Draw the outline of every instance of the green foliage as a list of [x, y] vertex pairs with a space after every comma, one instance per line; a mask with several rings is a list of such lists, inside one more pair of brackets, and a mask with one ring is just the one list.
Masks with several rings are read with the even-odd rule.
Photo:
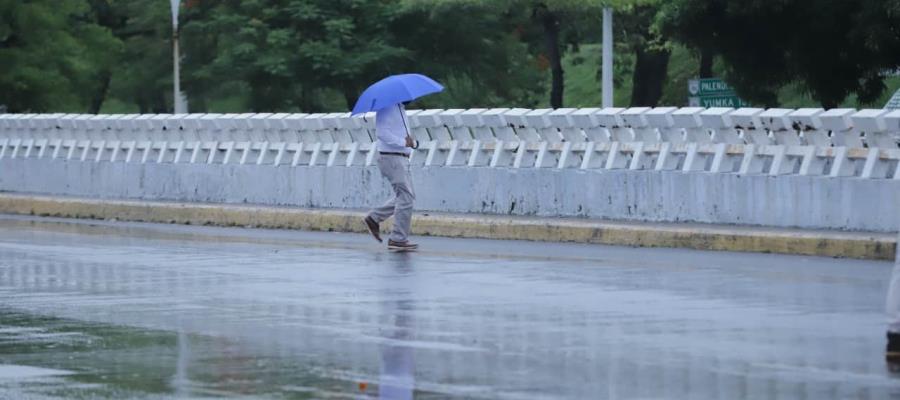
[[764, 0], [671, 0], [663, 5], [658, 24], [664, 31], [691, 47], [711, 50], [722, 57], [726, 65], [726, 77], [742, 96], [759, 104], [777, 105], [779, 88], [796, 83], [815, 100], [829, 107], [838, 105], [854, 92], [862, 102], [873, 101], [884, 92], [886, 71], [900, 67], [900, 0], [869, 0], [847, 1], [817, 0], [782, 0], [775, 2]]
[[244, 82], [249, 106], [253, 110], [290, 110], [319, 111], [329, 109], [334, 92], [343, 97], [342, 109], [351, 107], [359, 93], [371, 83], [388, 75], [406, 72], [421, 72], [436, 78], [480, 87], [483, 91], [477, 96], [461, 87], [437, 98], [463, 106], [497, 103], [525, 97], [540, 87], [527, 67], [528, 57], [515, 50], [519, 45], [500, 19], [464, 7], [439, 10], [428, 10], [400, 7], [393, 1], [332, 0], [244, 1], [213, 2], [187, 11], [186, 16], [191, 21], [182, 29], [186, 48], [186, 87], [195, 103], [204, 104], [220, 95], [219, 90], [223, 82]]
[[[191, 111], [237, 112], [250, 111], [341, 111], [350, 108], [363, 88], [388, 74], [422, 72], [446, 84], [446, 92], [422, 99], [416, 107], [547, 107], [551, 87], [565, 106], [598, 106], [600, 99], [600, 59], [601, 9], [608, 6], [615, 10], [615, 104], [623, 106], [662, 94], [660, 104], [685, 105], [687, 80], [697, 75], [700, 49], [716, 54], [715, 75], [724, 77], [747, 99], [759, 105], [811, 106], [817, 104], [880, 107], [900, 84], [900, 78], [890, 76], [900, 64], [900, 0], [665, 0], [185, 0], [181, 15], [182, 86], [189, 96]], [[161, 0], [0, 0], [0, 103], [11, 111], [120, 112], [172, 112], [172, 35], [169, 2]]]
[[538, 5], [545, 6], [550, 10], [556, 12], [589, 13], [602, 11], [603, 8], [610, 7], [618, 11], [637, 5], [658, 3], [658, 0], [540, 0], [401, 0], [405, 7], [434, 9], [439, 8], [452, 8], [462, 6], [476, 6], [490, 10], [503, 12], [513, 9], [529, 9]]
[[110, 64], [119, 48], [119, 43], [108, 31], [90, 22], [89, 7], [86, 1], [71, 1], [37, 0], [24, 2], [19, 0], [0, 0], [0, 104], [6, 105], [11, 112], [77, 111], [86, 107], [94, 73]]
[[457, 7], [437, 10], [406, 10], [398, 21], [396, 31], [399, 42], [414, 55], [404, 60], [400, 71], [420, 71], [444, 81], [448, 89], [446, 93], [423, 99], [422, 105], [452, 107], [483, 107], [507, 105], [511, 102], [529, 104], [537, 94], [544, 91], [544, 73], [538, 67], [534, 56], [527, 51], [527, 45], [519, 40], [515, 24], [498, 14], [485, 14], [478, 7]]
[[123, 1], [107, 0], [114, 21], [113, 33], [123, 42], [123, 48], [111, 79], [109, 95], [113, 97], [135, 104], [139, 112], [170, 112], [172, 101], [172, 76], [173, 72], [172, 41], [172, 31], [169, 5], [167, 1], [151, 0], [135, 0]]
[[408, 54], [407, 50], [393, 44], [389, 34], [384, 34], [396, 16], [394, 9], [382, 2], [375, 3], [359, 1], [299, 0], [276, 2], [257, 1], [222, 1], [207, 9], [197, 9], [203, 16], [185, 27], [185, 37], [195, 44], [191, 49], [196, 50], [198, 45], [214, 48], [217, 52], [205, 56], [202, 52], [188, 51], [187, 68], [198, 72], [188, 76], [199, 81], [197, 86], [187, 86], [193, 94], [202, 95], [204, 89], [224, 80], [239, 80], [247, 83], [253, 109], [281, 109], [290, 108], [319, 109], [321, 90], [332, 88], [354, 99], [364, 84], [385, 75], [390, 67]]

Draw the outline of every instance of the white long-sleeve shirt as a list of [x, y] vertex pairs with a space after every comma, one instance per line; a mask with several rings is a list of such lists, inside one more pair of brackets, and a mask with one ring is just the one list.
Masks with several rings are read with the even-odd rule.
[[411, 150], [406, 144], [405, 138], [410, 134], [409, 129], [409, 125], [404, 106], [400, 104], [395, 105], [376, 111], [376, 130], [377, 140], [376, 147], [379, 152], [392, 152], [410, 154]]

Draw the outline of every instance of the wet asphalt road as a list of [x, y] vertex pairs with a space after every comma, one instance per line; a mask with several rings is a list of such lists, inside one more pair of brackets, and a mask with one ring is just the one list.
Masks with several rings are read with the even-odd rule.
[[459, 239], [421, 238], [422, 252], [392, 254], [364, 235], [73, 221], [0, 216], [0, 399], [110, 398], [322, 398], [679, 399], [789, 399], [900, 398], [900, 377], [887, 372], [883, 363], [884, 328], [883, 303], [891, 263], [773, 255]]

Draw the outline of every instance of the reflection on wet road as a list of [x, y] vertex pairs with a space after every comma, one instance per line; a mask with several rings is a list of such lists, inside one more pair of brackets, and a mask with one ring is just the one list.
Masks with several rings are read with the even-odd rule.
[[877, 399], [900, 396], [900, 378], [886, 372], [881, 358], [884, 339], [883, 301], [890, 263], [734, 253], [432, 238], [421, 239], [424, 251], [411, 254], [389, 253], [363, 235], [0, 218], [0, 398], [202, 398], [206, 397], [398, 399], [463, 398], [549, 399], [554, 398], [712, 398]]

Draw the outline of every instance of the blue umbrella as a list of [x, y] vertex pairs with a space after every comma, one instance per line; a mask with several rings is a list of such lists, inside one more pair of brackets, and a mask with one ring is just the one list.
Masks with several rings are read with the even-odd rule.
[[443, 91], [444, 87], [429, 77], [419, 74], [403, 74], [390, 76], [379, 81], [367, 88], [359, 98], [352, 111], [352, 115], [375, 111], [403, 102], [410, 101], [423, 96]]

